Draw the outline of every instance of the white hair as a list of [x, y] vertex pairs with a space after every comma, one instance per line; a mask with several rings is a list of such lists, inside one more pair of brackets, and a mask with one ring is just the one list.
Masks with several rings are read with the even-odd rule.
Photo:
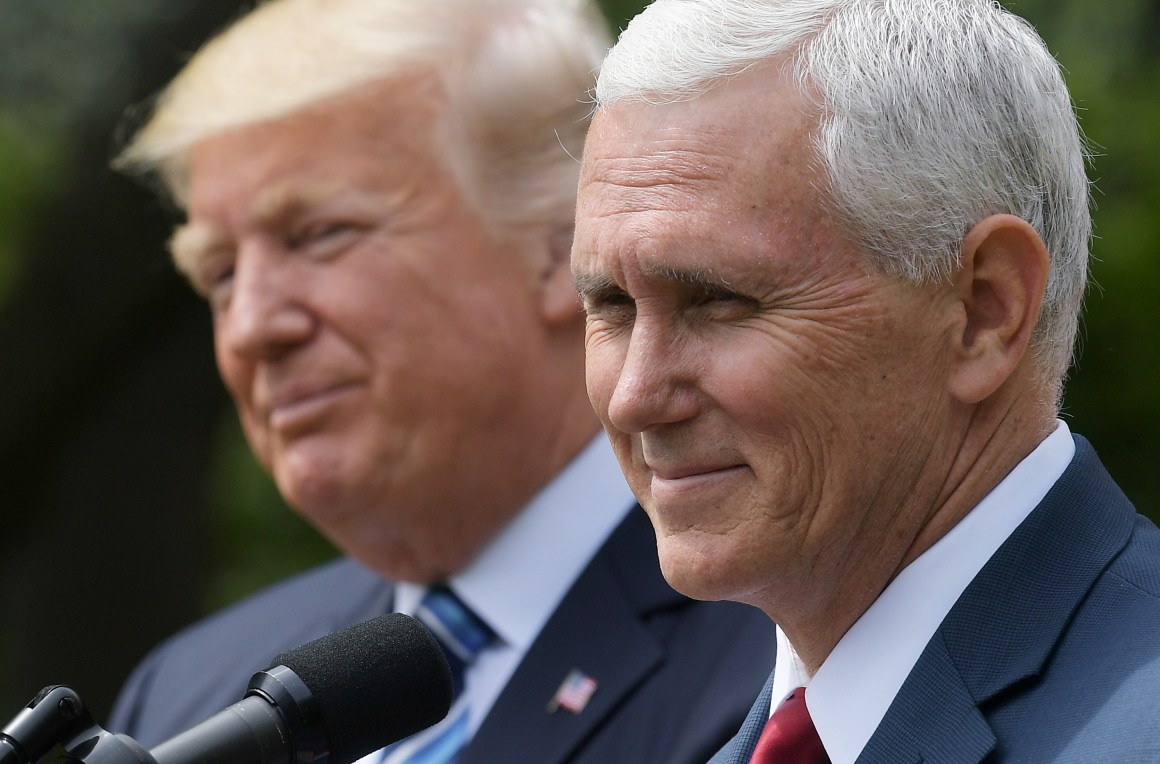
[[764, 61], [786, 56], [804, 92], [817, 98], [821, 117], [814, 145], [824, 178], [822, 191], [854, 239], [883, 271], [920, 283], [946, 278], [958, 265], [962, 240], [968, 229], [990, 214], [1009, 213], [1028, 221], [1043, 238], [1051, 260], [1048, 285], [1032, 341], [1037, 363], [1058, 400], [1073, 351], [1087, 275], [1091, 228], [1089, 186], [1085, 171], [1088, 155], [1059, 66], [1033, 28], [991, 0], [657, 0], [630, 24], [603, 63], [596, 90], [598, 109], [623, 100], [659, 102], [689, 99]]
[[437, 78], [447, 98], [439, 127], [447, 168], [456, 174], [464, 191], [492, 223], [570, 221], [574, 207], [577, 166], [591, 108], [588, 96], [601, 60], [611, 43], [608, 26], [592, 0], [267, 0], [203, 46], [158, 98], [149, 119], [114, 163], [119, 169], [158, 177], [179, 206], [186, 204], [188, 153], [197, 142], [230, 129], [281, 118], [378, 80], [425, 71]]

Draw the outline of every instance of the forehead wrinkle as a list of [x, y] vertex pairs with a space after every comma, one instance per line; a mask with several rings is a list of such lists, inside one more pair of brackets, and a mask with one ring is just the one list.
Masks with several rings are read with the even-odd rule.
[[741, 157], [732, 156], [726, 150], [732, 130], [729, 126], [699, 125], [694, 129], [670, 126], [647, 132], [635, 139], [613, 133], [600, 143], [598, 148], [587, 150], [587, 155], [593, 157], [593, 179], [629, 188], [671, 185], [690, 185], [694, 187], [703, 182], [719, 180], [727, 176], [730, 169]]
[[715, 198], [730, 172], [731, 161], [719, 153], [688, 151], [687, 145], [678, 150], [656, 150], [632, 156], [604, 157], [594, 162], [593, 171], [581, 188], [582, 210], [594, 219], [617, 219], [616, 225], [630, 229], [647, 228], [651, 225], [669, 226], [661, 220], [671, 215], [697, 214], [703, 209], [705, 199]]
[[629, 156], [601, 157], [597, 162], [599, 168], [594, 179], [599, 182], [627, 188], [644, 188], [670, 186], [688, 187], [693, 191], [703, 184], [717, 181], [725, 176], [732, 161], [707, 145], [703, 147], [689, 145], [688, 141], [681, 141], [679, 145], [666, 147], [664, 143], [651, 147], [646, 151]]

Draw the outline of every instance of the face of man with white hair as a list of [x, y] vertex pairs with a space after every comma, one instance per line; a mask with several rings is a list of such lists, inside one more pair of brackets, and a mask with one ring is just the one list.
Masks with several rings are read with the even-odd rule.
[[876, 272], [824, 210], [809, 140], [818, 120], [790, 77], [767, 63], [693, 100], [664, 105], [620, 101], [598, 112], [585, 149], [572, 268], [589, 319], [586, 337], [588, 391], [632, 487], [655, 525], [664, 574], [677, 589], [697, 598], [735, 600], [758, 605], [778, 621], [806, 660], [825, 653], [897, 572], [966, 512], [956, 497], [961, 437], [968, 429], [973, 389], [963, 364], [962, 341], [973, 321], [963, 299], [972, 289], [961, 281], [924, 287]]
[[175, 257], [213, 309], [217, 364], [238, 407], [248, 440], [288, 501], [344, 549], [390, 577], [429, 582], [458, 570], [597, 431], [581, 387], [580, 319], [566, 259], [553, 256], [546, 226], [499, 237], [487, 229], [443, 164], [437, 120], [443, 97], [429, 80], [416, 78], [376, 83], [284, 118], [231, 130], [201, 141], [191, 152], [188, 221], [174, 239]]

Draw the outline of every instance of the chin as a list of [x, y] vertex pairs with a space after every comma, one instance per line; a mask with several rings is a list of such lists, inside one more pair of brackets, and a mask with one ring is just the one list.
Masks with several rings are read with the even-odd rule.
[[286, 499], [305, 512], [307, 508], [325, 508], [329, 505], [342, 506], [349, 501], [348, 496], [358, 492], [359, 486], [368, 486], [374, 477], [369, 460], [360, 457], [360, 444], [325, 434], [319, 434], [309, 437], [300, 437], [281, 444], [273, 455], [273, 476]]
[[444, 580], [455, 572], [441, 567], [427, 556], [418, 553], [407, 544], [381, 540], [377, 543], [365, 534], [356, 534], [356, 538], [341, 538], [333, 539], [336, 545], [363, 565], [380, 576], [395, 582], [408, 582], [426, 586]]
[[663, 576], [674, 589], [692, 599], [710, 601], [735, 599], [737, 588], [736, 573], [730, 566], [731, 556], [717, 545], [717, 549], [701, 544], [692, 543], [684, 535], [658, 540], [658, 552]]
[[351, 500], [346, 481], [334, 474], [315, 470], [303, 471], [284, 469], [274, 471], [275, 481], [282, 496], [291, 507], [305, 519], [324, 532], [328, 532], [328, 527], [350, 513]]

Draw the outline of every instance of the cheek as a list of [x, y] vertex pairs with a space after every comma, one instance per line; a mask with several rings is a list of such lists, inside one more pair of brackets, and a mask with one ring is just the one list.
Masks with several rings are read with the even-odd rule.
[[246, 439], [259, 463], [269, 471], [272, 467], [271, 439], [264, 419], [257, 410], [253, 397], [253, 365], [242, 361], [232, 354], [222, 351], [219, 345], [215, 345], [215, 355], [220, 376], [234, 403]]
[[244, 396], [248, 395], [249, 387], [249, 380], [253, 375], [253, 365], [244, 361], [226, 347], [226, 342], [225, 338], [227, 329], [223, 319], [215, 315], [213, 326], [214, 355], [219, 373], [227, 389], [239, 407], [245, 404]]
[[717, 389], [738, 408], [749, 409], [749, 415], [759, 419], [764, 415], [778, 414], [798, 419], [819, 415], [846, 419], [854, 402], [864, 395], [881, 362], [889, 362], [868, 338], [864, 326], [831, 325], [821, 321], [783, 321], [766, 327], [761, 334], [751, 334], [734, 347], [725, 346], [714, 349], [711, 355]]
[[239, 404], [237, 408], [243, 432], [252, 452], [260, 465], [268, 472], [273, 471], [275, 464], [275, 456], [272, 440], [263, 420], [256, 415], [251, 408], [244, 407]]
[[585, 377], [587, 394], [598, 416], [607, 427], [607, 414], [610, 401], [618, 381], [623, 362], [623, 353], [609, 337], [589, 331], [585, 340]]
[[860, 396], [856, 389], [866, 385], [861, 371], [852, 367], [843, 342], [836, 346], [828, 335], [800, 327], [771, 336], [749, 336], [743, 344], [719, 346], [712, 354], [702, 380], [704, 398], [720, 413], [755, 468], [767, 494], [766, 500], [781, 508], [791, 507], [818, 494], [822, 477], [830, 472], [823, 467], [834, 459], [834, 451], [851, 442], [848, 426], [862, 416], [854, 403]]
[[215, 352], [219, 374], [227, 390], [231, 396], [239, 413], [244, 420], [251, 417], [254, 409], [252, 380], [254, 372], [251, 365], [240, 361], [231, 354], [225, 353], [219, 349]]
[[221, 379], [240, 413], [245, 413], [252, 410], [252, 385], [247, 383], [248, 375], [238, 365], [219, 362], [218, 366]]

